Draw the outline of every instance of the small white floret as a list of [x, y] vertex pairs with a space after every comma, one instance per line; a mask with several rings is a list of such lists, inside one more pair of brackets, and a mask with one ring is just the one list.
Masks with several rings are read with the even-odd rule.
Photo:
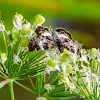
[[45, 83], [44, 88], [48, 91], [46, 92], [50, 93], [48, 92], [56, 87], [54, 85], [46, 84]]

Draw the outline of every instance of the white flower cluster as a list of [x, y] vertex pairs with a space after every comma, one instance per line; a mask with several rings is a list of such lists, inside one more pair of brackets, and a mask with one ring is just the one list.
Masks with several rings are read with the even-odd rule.
[[0, 31], [5, 31], [5, 26], [1, 21], [0, 26]]
[[46, 84], [45, 83], [44, 87], [47, 91], [49, 94], [49, 91], [54, 89], [56, 87], [54, 85]]
[[[19, 15], [18, 17], [17, 12], [13, 21], [13, 23], [14, 27], [18, 30], [21, 30], [22, 28], [22, 22], [23, 24], [22, 20], [24, 18], [21, 19]], [[22, 17], [24, 16], [21, 16]]]
[[60, 54], [59, 50], [57, 48], [53, 50], [46, 51], [47, 61], [47, 65], [45, 70], [47, 74], [50, 74], [51, 71], [55, 71], [56, 69], [60, 71], [60, 69], [58, 65], [58, 61], [61, 59], [59, 59], [62, 54]]
[[13, 59], [14, 63], [12, 64], [17, 64], [21, 62], [22, 62], [19, 56], [17, 55], [12, 56], [14, 57], [14, 61]]
[[[13, 55], [13, 64], [17, 64], [17, 66], [20, 62], [21, 64], [22, 66], [22, 61], [19, 56], [19, 55], [21, 51], [22, 49], [23, 51], [23, 48], [19, 48], [18, 53]], [[24, 49], [25, 49], [25, 48], [24, 47]]]
[[[81, 57], [79, 57], [79, 56], [72, 53], [66, 50], [65, 51], [64, 53], [60, 53], [56, 50], [48, 51], [46, 52], [47, 58], [48, 60], [47, 65], [48, 70], [46, 70], [49, 75], [51, 70], [52, 72], [52, 68], [53, 69], [57, 70], [60, 69], [59, 71], [60, 75], [59, 80], [59, 84], [60, 84], [64, 83], [65, 85], [65, 90], [70, 89], [70, 91], [74, 91], [74, 92], [79, 94], [83, 97], [86, 96], [82, 93], [81, 88], [85, 93], [85, 94], [89, 96], [89, 92], [92, 95], [94, 95], [94, 88], [96, 84], [97, 88], [97, 97], [99, 97], [100, 93], [99, 94], [100, 88], [100, 73], [99, 75], [100, 69], [99, 70], [100, 64], [100, 53], [99, 49], [92, 48], [91, 50], [86, 50], [82, 49], [81, 52]], [[48, 68], [49, 65], [50, 68]], [[58, 68], [55, 67], [58, 66]], [[55, 62], [56, 59], [56, 64]], [[85, 87], [84, 85], [85, 83]]]
[[[19, 35], [23, 37], [23, 36], [26, 37], [30, 37], [28, 36], [32, 37], [33, 31], [31, 28], [32, 27], [31, 23], [29, 23], [26, 19], [26, 24], [25, 22], [24, 24], [25, 20], [23, 20], [23, 16], [21, 14], [17, 14], [17, 12], [15, 16], [13, 19], [13, 23], [14, 27], [13, 28], [13, 32], [19, 32], [20, 34]], [[12, 33], [12, 35], [13, 35], [13, 34]]]

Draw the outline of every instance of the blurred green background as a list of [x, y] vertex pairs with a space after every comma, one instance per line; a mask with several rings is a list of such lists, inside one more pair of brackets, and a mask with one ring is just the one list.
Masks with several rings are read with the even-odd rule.
[[[6, 29], [9, 30], [10, 30], [13, 28], [12, 19], [16, 12], [22, 14], [24, 17], [26, 19], [33, 24], [34, 18], [36, 15], [37, 14], [41, 14], [45, 17], [46, 21], [46, 22], [42, 25], [47, 27], [51, 26], [53, 28], [61, 27], [67, 29], [72, 34], [73, 38], [80, 42], [82, 45], [83, 43], [83, 48], [90, 48], [94, 47], [99, 48], [100, 46], [99, 41], [100, 43], [100, 38], [99, 40], [100, 34], [100, 0], [0, 0], [0, 18], [4, 23], [6, 25]], [[32, 95], [32, 94], [18, 86], [14, 84], [15, 96], [16, 100], [34, 100], [35, 96]], [[8, 91], [7, 85], [0, 89], [0, 100], [10, 100], [9, 96]], [[3, 42], [2, 35], [0, 32], [0, 49], [2, 49], [2, 51], [6, 51], [5, 50]], [[27, 79], [26, 81], [25, 79], [24, 84], [26, 85], [30, 87], [31, 87]], [[0, 80], [2, 80], [1, 78]]]

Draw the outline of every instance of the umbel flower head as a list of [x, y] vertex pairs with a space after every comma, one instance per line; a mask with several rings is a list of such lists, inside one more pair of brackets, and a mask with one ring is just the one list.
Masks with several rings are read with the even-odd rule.
[[[88, 50], [82, 49], [81, 52], [81, 57], [70, 52], [66, 50], [65, 49], [63, 53], [60, 53], [58, 50], [46, 51], [47, 59], [47, 68], [49, 69], [45, 71], [49, 74], [50, 74], [50, 71], [58, 70], [60, 75], [59, 80], [59, 84], [64, 84], [65, 86], [65, 90], [69, 90], [68, 89], [72, 92], [70, 93], [75, 93], [79, 95], [81, 97], [89, 100], [91, 99], [95, 100], [97, 99], [99, 100], [100, 92], [100, 69], [99, 71], [100, 65], [100, 50], [95, 48], [90, 49]], [[50, 63], [50, 64], [48, 63], [49, 61]], [[55, 62], [56, 60], [56, 64]]]
[[[23, 16], [21, 14], [17, 14], [16, 12], [16, 14], [13, 18], [13, 29], [11, 31], [7, 31], [5, 28], [5, 26], [1, 21], [0, 26], [0, 32], [2, 32], [4, 40], [5, 47], [5, 51], [7, 52], [1, 52], [4, 50], [0, 50], [0, 76], [1, 77], [5, 80], [0, 83], [0, 87], [1, 89], [4, 85], [14, 81], [21, 76], [23, 76], [35, 74], [41, 71], [42, 67], [40, 68], [37, 68], [41, 65], [42, 66], [42, 64], [38, 64], [41, 60], [45, 58], [44, 56], [43, 56], [45, 52], [44, 51], [40, 51], [36, 53], [37, 52], [29, 52], [28, 49], [28, 45], [30, 38], [32, 38], [34, 34], [34, 31], [37, 25], [36, 20], [35, 18], [35, 25], [31, 25], [31, 23], [24, 19], [23, 20]], [[42, 17], [43, 20], [43, 16], [39, 15], [38, 16], [39, 17], [38, 19], [39, 21]], [[40, 23], [38, 24], [42, 24], [45, 22], [43, 21]], [[31, 57], [28, 56], [32, 53], [33, 53]], [[44, 67], [45, 69], [45, 65], [43, 65]], [[37, 18], [37, 16], [35, 17]]]
[[[0, 83], [0, 88], [1, 88], [6, 84], [13, 83], [13, 81], [31, 92], [37, 96], [36, 100], [46, 100], [49, 96], [53, 95], [53, 96], [58, 94], [58, 99], [59, 97], [59, 91], [62, 96], [61, 92], [64, 93], [64, 97], [62, 98], [66, 99], [65, 96], [67, 97], [65, 93], [68, 93], [65, 91], [70, 91], [70, 95], [75, 93], [76, 94], [85, 99], [92, 100], [100, 100], [100, 72], [100, 50], [95, 48], [90, 49], [88, 50], [82, 49], [81, 52], [81, 57], [73, 53], [66, 50], [62, 53], [56, 48], [51, 50], [45, 51], [29, 52], [27, 48], [28, 46], [29, 40], [35, 35], [34, 31], [37, 26], [41, 26], [45, 21], [45, 19], [42, 15], [38, 14], [35, 18], [35, 20], [32, 25], [31, 23], [24, 19], [22, 15], [16, 13], [16, 14], [13, 19], [13, 28], [10, 32], [5, 29], [5, 25], [1, 22], [0, 25], [0, 30], [3, 34], [6, 52], [0, 52], [0, 76], [5, 80], [1, 82]], [[34, 90], [35, 91], [33, 91], [15, 81], [18, 80], [23, 80], [27, 78], [29, 78], [30, 81]], [[35, 87], [32, 83], [31, 77], [36, 77], [36, 82]], [[52, 77], [53, 73], [51, 73], [51, 71], [55, 73], [54, 77]], [[49, 74], [49, 77], [45, 77], [46, 74]]]

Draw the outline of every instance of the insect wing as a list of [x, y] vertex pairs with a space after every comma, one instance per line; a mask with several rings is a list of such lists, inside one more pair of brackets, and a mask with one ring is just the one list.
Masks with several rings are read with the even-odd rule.
[[78, 41], [72, 40], [68, 42], [66, 42], [62, 44], [65, 49], [69, 50], [69, 51], [78, 55], [81, 56], [81, 47], [80, 43], [76, 42]]
[[68, 42], [68, 41], [72, 40], [72, 37], [70, 33], [66, 30], [62, 28], [58, 28], [55, 30], [58, 34], [60, 39], [61, 38], [62, 39], [63, 37], [64, 41], [64, 42]]
[[35, 36], [30, 40], [29, 44], [29, 48], [28, 46], [29, 51], [34, 51], [43, 50], [47, 50], [52, 49], [57, 47], [56, 43], [50, 40], [43, 37]]

